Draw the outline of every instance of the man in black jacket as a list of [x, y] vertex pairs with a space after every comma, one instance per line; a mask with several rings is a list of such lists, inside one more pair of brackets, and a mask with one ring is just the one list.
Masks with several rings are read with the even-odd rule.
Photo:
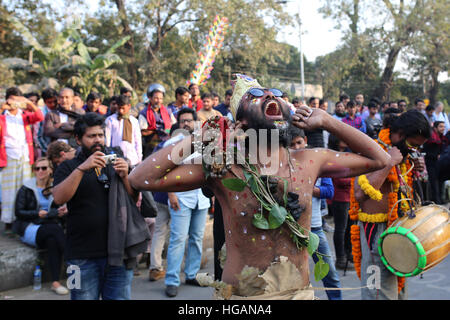
[[108, 232], [109, 224], [109, 189], [114, 175], [119, 176], [128, 194], [136, 201], [138, 195], [131, 187], [128, 181], [128, 164], [124, 159], [117, 157], [113, 164], [107, 162], [105, 155], [104, 121], [102, 116], [94, 113], [89, 113], [76, 121], [74, 131], [77, 142], [81, 147], [81, 151], [74, 159], [66, 161], [59, 165], [55, 173], [53, 194], [54, 200], [57, 204], [67, 203], [69, 213], [67, 217], [67, 228], [65, 257], [72, 270], [79, 270], [81, 275], [80, 288], [71, 288], [71, 300], [78, 300], [105, 299], [131, 299], [132, 268], [127, 269], [123, 263], [120, 267], [108, 264], [108, 241], [111, 236]]
[[[308, 146], [312, 148], [324, 148], [325, 146], [323, 135], [323, 131], [322, 127], [311, 131], [307, 130], [304, 131], [308, 140]], [[309, 100], [309, 107], [313, 109], [315, 108], [319, 108], [319, 99], [312, 96]]]

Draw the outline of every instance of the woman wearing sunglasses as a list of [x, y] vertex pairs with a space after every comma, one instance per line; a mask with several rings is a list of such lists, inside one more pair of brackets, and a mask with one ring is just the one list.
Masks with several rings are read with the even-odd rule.
[[50, 270], [52, 283], [51, 289], [57, 294], [63, 295], [68, 294], [68, 290], [60, 284], [59, 279], [64, 248], [64, 233], [61, 223], [61, 218], [67, 214], [67, 208], [64, 206], [59, 208], [53, 202], [52, 190], [53, 176], [52, 178], [53, 170], [51, 162], [45, 156], [37, 159], [33, 166], [34, 177], [25, 181], [23, 186], [19, 190], [16, 196], [15, 207], [15, 211], [16, 219], [13, 226], [13, 230], [20, 235], [23, 242], [34, 247], [41, 249], [47, 249], [48, 253], [48, 260], [47, 264]]

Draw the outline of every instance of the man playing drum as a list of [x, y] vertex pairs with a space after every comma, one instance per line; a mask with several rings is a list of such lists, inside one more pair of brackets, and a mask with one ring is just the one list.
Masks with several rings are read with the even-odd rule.
[[405, 199], [411, 199], [414, 193], [412, 180], [416, 170], [419, 172], [424, 170], [423, 158], [412, 157], [411, 154], [417, 154], [416, 150], [430, 137], [430, 127], [425, 117], [419, 111], [411, 110], [397, 117], [390, 119], [388, 126], [380, 131], [377, 141], [391, 156], [390, 165], [380, 170], [356, 178], [352, 180], [349, 215], [352, 220], [359, 221], [351, 227], [352, 250], [355, 268], [361, 280], [363, 300], [388, 300], [407, 299], [407, 290], [405, 278], [396, 276], [387, 269], [382, 262], [378, 249], [378, 241], [383, 232], [398, 218], [408, 213], [412, 202]]
[[[232, 131], [254, 129], [266, 129], [279, 133], [280, 145], [274, 150], [270, 140], [270, 132], [265, 136], [258, 136], [256, 148], [258, 157], [254, 165], [261, 174], [280, 178], [273, 193], [282, 194], [285, 185], [288, 191], [296, 194], [300, 205], [304, 210], [296, 220], [307, 232], [310, 228], [311, 216], [311, 201], [315, 182], [318, 177], [335, 177], [354, 176], [383, 168], [390, 163], [390, 156], [365, 134], [335, 119], [320, 109], [311, 109], [305, 106], [299, 108], [291, 117], [288, 105], [283, 101], [279, 90], [262, 88], [254, 79], [244, 91], [239, 78], [234, 91], [231, 110], [238, 123]], [[138, 190], [167, 191], [172, 192], [189, 190], [202, 187], [207, 187], [212, 190], [222, 207], [226, 239], [226, 260], [223, 272], [222, 281], [233, 286], [233, 295], [246, 296], [239, 290], [242, 271], [248, 267], [262, 271], [266, 270], [277, 261], [289, 261], [295, 270], [295, 279], [291, 279], [286, 267], [278, 277], [285, 282], [295, 283], [295, 288], [289, 289], [301, 291], [309, 286], [308, 253], [305, 248], [298, 248], [291, 238], [291, 233], [285, 223], [275, 230], [263, 230], [256, 228], [252, 221], [262, 208], [261, 203], [247, 186], [240, 192], [228, 190], [221, 179], [238, 177], [245, 180], [243, 167], [237, 164], [232, 164], [228, 171], [221, 177], [206, 177], [201, 164], [190, 164], [176, 165], [172, 160], [174, 147], [190, 150], [195, 137], [188, 136], [177, 145], [168, 147], [149, 157], [129, 174], [131, 185]], [[302, 129], [312, 130], [321, 127], [345, 141], [355, 153], [342, 153], [324, 149], [306, 149], [288, 152], [289, 143], [285, 139], [290, 122]], [[270, 162], [263, 164], [260, 154], [269, 155]], [[276, 168], [269, 173], [266, 167]]]

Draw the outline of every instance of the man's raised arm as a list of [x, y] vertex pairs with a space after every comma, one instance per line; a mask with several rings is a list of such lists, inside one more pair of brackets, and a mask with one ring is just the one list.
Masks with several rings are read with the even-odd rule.
[[128, 178], [132, 187], [137, 190], [162, 191], [170, 192], [185, 191], [195, 189], [205, 185], [206, 181], [201, 164], [189, 164], [177, 165], [174, 161], [179, 163], [190, 155], [192, 151], [192, 136], [188, 136], [176, 144], [168, 146], [149, 156], [131, 172]]
[[354, 153], [347, 153], [340, 157], [340, 153], [330, 153], [330, 157], [322, 157], [323, 161], [320, 172], [320, 176], [335, 177], [343, 177], [354, 176], [384, 168], [390, 164], [391, 157], [373, 140], [368, 136], [360, 131], [334, 118], [324, 111], [320, 109], [311, 109], [305, 106], [298, 108], [293, 118], [293, 124], [302, 129], [311, 130], [320, 127], [334, 135], [340, 140], [344, 141]]

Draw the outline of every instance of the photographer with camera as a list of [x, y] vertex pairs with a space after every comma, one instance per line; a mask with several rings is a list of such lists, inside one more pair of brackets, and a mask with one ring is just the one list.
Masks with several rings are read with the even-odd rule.
[[71, 289], [71, 300], [92, 300], [101, 298], [105, 300], [131, 299], [131, 283], [137, 255], [145, 251], [149, 238], [149, 233], [146, 225], [136, 206], [138, 195], [131, 187], [128, 181], [129, 165], [125, 159], [110, 154], [110, 149], [105, 148], [104, 118], [96, 113], [88, 113], [76, 121], [74, 128], [76, 141], [81, 147], [81, 151], [74, 159], [66, 161], [59, 165], [55, 173], [53, 194], [55, 203], [59, 204], [66, 203], [69, 212], [67, 218], [67, 233], [65, 257], [68, 264], [80, 268], [81, 288]]

